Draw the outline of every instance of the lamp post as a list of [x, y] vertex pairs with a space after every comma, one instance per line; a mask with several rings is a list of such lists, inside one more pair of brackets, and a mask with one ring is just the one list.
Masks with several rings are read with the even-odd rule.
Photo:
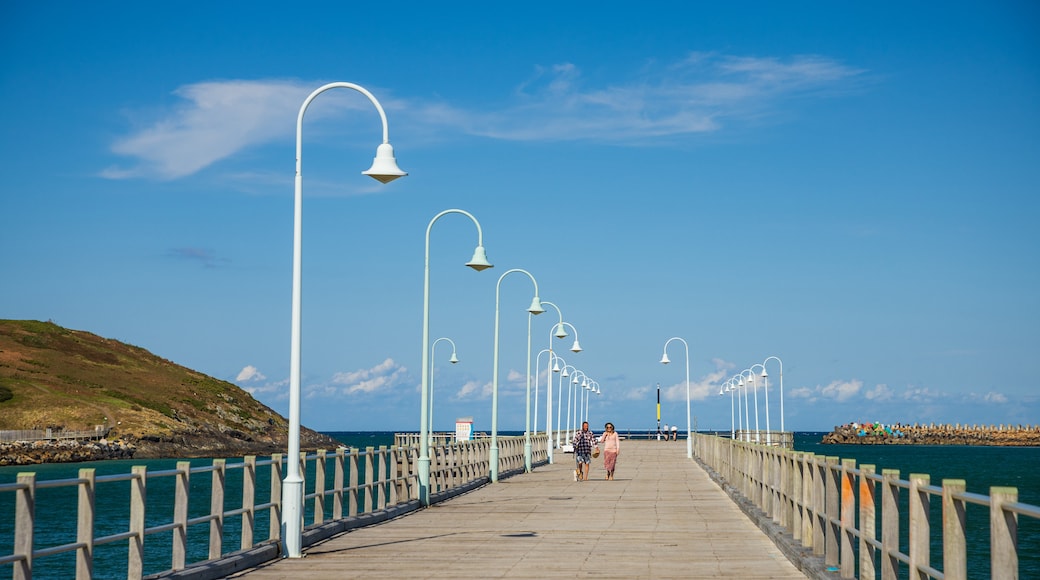
[[689, 348], [687, 342], [683, 339], [679, 337], [672, 337], [665, 342], [663, 355], [660, 361], [663, 364], [669, 364], [670, 361], [667, 355], [667, 350], [668, 344], [675, 340], [682, 342], [685, 348], [686, 358], [686, 376], [687, 412], [687, 456], [692, 459], [692, 436], [691, 421], [690, 398], [689, 367]]
[[[547, 374], [546, 423], [547, 445], [547, 459], [550, 464], [554, 462], [553, 454], [551, 414], [552, 410], [552, 382], [551, 384], [553, 355], [552, 349], [554, 336], [561, 339], [566, 338], [567, 335], [561, 311], [557, 305], [549, 301], [541, 301], [542, 306], [551, 305], [558, 313], [559, 321], [555, 328], [555, 332], [550, 331], [549, 340], [549, 348], [550, 356], [548, 362], [550, 369]], [[534, 422], [534, 427], [537, 432], [538, 382], [538, 365], [536, 360], [535, 409]], [[577, 331], [575, 330], [576, 336], [572, 351], [578, 353], [581, 349], [577, 341]]]
[[[564, 426], [562, 411], [563, 411], [562, 398], [563, 388], [563, 381], [568, 375], [566, 370], [569, 366], [563, 358], [556, 355], [557, 362], [562, 362], [563, 366], [559, 368], [559, 373], [557, 393], [557, 418], [556, 441], [556, 447], [559, 448], [563, 443], [560, 437], [560, 433]], [[568, 413], [567, 433], [569, 433], [569, 408]], [[569, 435], [565, 434], [566, 441], [569, 441]], [[557, 370], [554, 364], [554, 372]]]
[[333, 82], [320, 87], [311, 93], [304, 101], [299, 111], [296, 130], [296, 170], [294, 184], [294, 219], [291, 326], [290, 380], [287, 473], [282, 485], [282, 533], [284, 552], [287, 557], [298, 558], [302, 555], [303, 482], [299, 467], [301, 418], [300, 414], [301, 400], [302, 256], [302, 125], [306, 109], [316, 96], [325, 91], [336, 88], [349, 88], [361, 93], [371, 101], [381, 118], [383, 130], [383, 141], [378, 147], [372, 166], [362, 173], [370, 176], [384, 184], [408, 174], [398, 167], [389, 141], [386, 115], [380, 104], [370, 92], [356, 84], [344, 82]]
[[724, 391], [720, 391], [720, 396], [724, 392], [729, 392], [731, 396], [731, 440], [735, 440], [735, 426], [736, 422], [735, 417], [735, 411], [734, 396], [732, 386], [732, 381], [728, 380], [724, 386]]
[[780, 371], [780, 405], [781, 437], [784, 437], [783, 433], [785, 432], [784, 419], [783, 387], [783, 364], [781, 359], [775, 356], [770, 356], [762, 362], [763, 368], [761, 376], [764, 380], [766, 385], [766, 390], [768, 387], [767, 379], [768, 375], [766, 371], [765, 365], [769, 360], [774, 359], [778, 362]]
[[[756, 408], [756, 443], [761, 444], [762, 442], [760, 436], [757, 432], [758, 430], [758, 419], [757, 396], [757, 378], [754, 372], [756, 367], [766, 368], [761, 364], [755, 364], [748, 369], [751, 373], [752, 383], [754, 387]], [[770, 433], [769, 410], [768, 391], [765, 391], [765, 407], [766, 429], [766, 441], [767, 445], [771, 443]]]
[[[430, 445], [433, 445], [434, 434], [433, 419], [434, 383], [434, 367], [432, 364], [430, 368], [429, 393], [429, 419], [428, 421]], [[457, 364], [460, 360], [457, 358], [456, 345], [450, 338], [442, 337], [437, 339], [432, 343], [430, 356], [432, 360], [438, 342], [447, 341], [452, 345], [452, 353], [448, 362], [452, 364]]]
[[459, 209], [447, 209], [435, 215], [428, 224], [425, 237], [425, 252], [423, 312], [420, 416], [420, 449], [418, 461], [419, 497], [421, 505], [430, 506], [430, 463], [428, 434], [429, 403], [430, 366], [429, 361], [431, 349], [429, 345], [429, 304], [430, 282], [430, 234], [434, 223], [444, 216], [455, 213], [464, 215], [472, 221], [477, 229], [478, 241], [472, 259], [464, 265], [478, 271], [493, 267], [487, 258], [482, 239], [482, 229], [477, 219], [469, 212]]
[[[506, 276], [512, 273], [523, 273], [530, 278], [534, 286], [535, 293], [528, 311], [532, 314], [539, 314], [545, 312], [540, 303], [537, 281], [530, 273], [522, 269], [515, 268], [506, 271], [500, 277], [496, 286], [496, 302], [494, 332], [493, 378], [492, 399], [492, 430], [490, 456], [490, 476], [493, 483], [498, 481], [498, 467], [499, 454], [497, 430], [498, 400], [499, 333], [499, 317], [500, 289], [502, 281]], [[529, 323], [527, 342], [527, 366], [528, 370], [527, 389], [528, 423], [529, 422], [530, 390], [530, 325]], [[530, 445], [529, 440], [525, 445], [525, 457], [530, 457]]]
[[750, 441], [750, 429], [748, 389], [747, 385], [744, 380], [744, 372], [750, 372], [746, 369], [738, 374], [738, 385], [744, 392], [744, 427], [745, 441]]

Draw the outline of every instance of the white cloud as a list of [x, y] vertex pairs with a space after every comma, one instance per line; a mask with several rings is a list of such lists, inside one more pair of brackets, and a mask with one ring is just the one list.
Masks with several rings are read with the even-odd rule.
[[[753, 120], [777, 108], [780, 102], [794, 96], [822, 95], [842, 89], [863, 72], [822, 56], [796, 56], [788, 58], [731, 56], [712, 53], [695, 53], [678, 62], [658, 67], [654, 62], [635, 73], [615, 75], [616, 83], [607, 85], [585, 78], [578, 66], [569, 62], [538, 68], [532, 77], [520, 84], [512, 102], [497, 110], [464, 110], [448, 103], [396, 99], [380, 94], [380, 103], [396, 121], [409, 127], [413, 134], [439, 139], [454, 132], [514, 141], [585, 140], [622, 145], [653, 145], [663, 138], [718, 131], [727, 123]], [[110, 179], [144, 178], [173, 179], [188, 176], [245, 149], [277, 140], [291, 140], [299, 107], [318, 82], [240, 79], [194, 83], [177, 88], [173, 94], [181, 99], [177, 105], [113, 144], [112, 151], [131, 160], [128, 165], [113, 166], [100, 173]], [[332, 114], [344, 108], [370, 108], [364, 99], [325, 98], [322, 107], [307, 112], [308, 117]]]
[[243, 368], [235, 378], [235, 382], [240, 382], [262, 381], [267, 378], [254, 366], [248, 365]]
[[885, 384], [877, 384], [875, 387], [864, 392], [864, 396], [869, 400], [882, 402], [883, 401], [888, 401], [893, 399], [894, 395], [893, 391]]
[[1004, 394], [993, 392], [988, 392], [983, 396], [983, 400], [988, 403], [992, 403], [1003, 404], [1008, 402], [1008, 398]]
[[369, 369], [364, 369], [356, 371], [336, 373], [332, 379], [329, 391], [333, 392], [337, 391], [344, 394], [372, 393], [385, 391], [400, 385], [407, 372], [407, 368], [399, 365], [391, 358], [387, 358], [381, 363]]
[[456, 392], [455, 399], [479, 399], [481, 400], [490, 398], [492, 394], [492, 388], [493, 386], [491, 382], [482, 383], [477, 381], [468, 381]]
[[849, 381], [835, 381], [820, 389], [819, 392], [822, 397], [832, 399], [841, 402], [845, 401], [859, 393], [862, 387], [862, 381], [858, 380], [853, 380]]

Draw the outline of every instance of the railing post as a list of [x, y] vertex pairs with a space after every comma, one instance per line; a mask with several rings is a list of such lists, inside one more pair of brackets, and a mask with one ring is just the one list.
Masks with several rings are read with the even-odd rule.
[[147, 470], [147, 466], [133, 466], [132, 471], [133, 477], [130, 482], [131, 489], [129, 527], [129, 531], [133, 534], [128, 541], [128, 571], [127, 576], [128, 580], [140, 580], [143, 575], [143, 554], [145, 537], [144, 533], [145, 523]]
[[283, 457], [281, 453], [271, 455], [272, 462], [271, 467], [271, 488], [270, 501], [274, 504], [270, 512], [269, 540], [280, 540], [281, 536], [281, 515], [282, 511], [281, 500], [281, 496]]
[[826, 491], [828, 475], [827, 464], [828, 459], [824, 456], [813, 456], [813, 487], [812, 491], [813, 523], [812, 545], [814, 555], [821, 556], [826, 555], [829, 525], [827, 521], [826, 504]]
[[26, 487], [16, 492], [14, 554], [24, 556], [23, 560], [14, 563], [13, 580], [25, 580], [32, 577], [34, 526], [36, 480], [36, 474], [32, 472], [22, 472], [17, 474], [17, 483]]
[[1014, 503], [1018, 501], [1018, 492], [1016, 487], [990, 487], [990, 494], [991, 578], [998, 578], [1010, 580], [1017, 580], [1019, 576], [1017, 536], [1018, 526], [1018, 517], [1016, 513], [1004, 510], [1003, 505], [1007, 503]]
[[839, 566], [840, 553], [839, 549], [840, 537], [840, 498], [839, 494], [841, 473], [837, 468], [840, 457], [832, 456], [827, 456], [824, 465], [824, 483], [825, 487], [823, 524], [825, 529], [825, 563], [829, 566]]
[[945, 580], [967, 580], [966, 555], [966, 504], [964, 500], [955, 498], [954, 494], [963, 494], [966, 490], [966, 481], [959, 479], [943, 479], [942, 484], [943, 489], [942, 502], [943, 542], [943, 570]]
[[225, 459], [214, 459], [213, 464], [211, 492], [209, 549], [208, 559], [220, 558], [222, 548], [224, 500], [226, 476]]
[[840, 573], [843, 578], [855, 578], [855, 564], [856, 566], [854, 551], [855, 525], [856, 513], [855, 508], [856, 500], [855, 496], [854, 475], [856, 459], [843, 459], [841, 471], [841, 504], [840, 517], [841, 523], [840, 546]]
[[358, 489], [359, 483], [359, 448], [351, 448], [349, 458], [349, 481], [348, 504], [348, 517], [353, 517], [358, 515], [359, 503]]
[[94, 532], [95, 514], [95, 499], [96, 487], [95, 470], [91, 468], [84, 468], [79, 470], [78, 500], [77, 519], [77, 542], [84, 545], [76, 553], [76, 580], [90, 580], [93, 576]]
[[882, 541], [881, 570], [882, 580], [898, 580], [898, 560], [896, 556], [899, 550], [899, 489], [896, 482], [899, 478], [900, 470], [882, 469]]
[[388, 502], [389, 505], [397, 505], [400, 501], [400, 485], [401, 481], [400, 474], [400, 466], [398, 456], [399, 452], [397, 447], [391, 447], [386, 452], [387, 455], [386, 460], [389, 472], [388, 479], [389, 481], [387, 486], [389, 495]]
[[242, 506], [243, 508], [240, 541], [240, 549], [244, 550], [252, 547], [254, 542], [255, 516], [256, 456], [245, 456], [243, 464]]
[[184, 568], [186, 563], [186, 543], [189, 499], [191, 462], [185, 461], [179, 461], [176, 466], [174, 507], [173, 522], [176, 526], [172, 531], [172, 555], [171, 562], [172, 570], [179, 570]]
[[379, 446], [377, 458], [378, 464], [377, 477], [376, 509], [382, 509], [386, 507], [387, 503], [387, 486], [389, 481], [387, 465], [388, 455], [386, 445]]
[[344, 473], [345, 464], [344, 462], [345, 458], [344, 454], [345, 448], [341, 446], [336, 449], [335, 456], [334, 486], [333, 503], [333, 520], [339, 520], [343, 518], [343, 490], [345, 478]]
[[802, 510], [804, 499], [802, 494], [803, 490], [802, 476], [804, 463], [804, 452], [793, 452], [791, 455], [792, 459], [790, 489], [790, 499], [791, 503], [790, 510], [790, 521], [789, 528], [794, 539], [801, 542], [803, 537]]
[[861, 465], [859, 483], [859, 522], [860, 530], [859, 553], [859, 578], [874, 579], [876, 575], [875, 557], [876, 548], [871, 542], [876, 541], [876, 486], [872, 477], [875, 473], [876, 467], [872, 465]]
[[314, 491], [315, 496], [314, 501], [313, 520], [313, 524], [320, 524], [324, 522], [325, 489], [327, 450], [321, 449], [317, 451], [315, 474]]
[[375, 471], [374, 458], [375, 448], [369, 445], [365, 452], [365, 486], [364, 513], [370, 513], [374, 511]]
[[802, 532], [801, 539], [803, 547], [812, 548], [815, 537], [814, 528], [814, 496], [815, 486], [814, 479], [816, 471], [814, 453], [808, 452], [802, 455], [802, 489], [801, 496], [802, 500], [801, 509]]
[[929, 517], [930, 513], [930, 494], [919, 488], [930, 485], [930, 476], [926, 474], [910, 474], [909, 504], [909, 578], [927, 580], [929, 575], [918, 570], [920, 566], [930, 566], [930, 540], [931, 534]]

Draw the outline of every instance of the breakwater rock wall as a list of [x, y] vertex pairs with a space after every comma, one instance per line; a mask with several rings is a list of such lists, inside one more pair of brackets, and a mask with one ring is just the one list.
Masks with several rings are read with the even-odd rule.
[[1040, 426], [984, 425], [937, 424], [919, 425], [868, 423], [852, 423], [835, 427], [833, 431], [824, 436], [821, 442], [825, 444], [902, 445], [972, 445], [995, 446], [1040, 446]]
[[132, 458], [136, 450], [134, 445], [122, 441], [94, 440], [65, 440], [27, 441], [0, 443], [0, 466], [27, 465], [46, 463], [61, 463]]

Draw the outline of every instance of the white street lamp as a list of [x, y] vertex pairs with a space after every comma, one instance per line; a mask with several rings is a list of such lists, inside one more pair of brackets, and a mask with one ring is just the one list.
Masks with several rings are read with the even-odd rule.
[[[756, 367], [766, 368], [761, 364], [756, 364], [751, 366], [748, 370], [751, 371], [751, 376], [755, 391], [756, 415], [756, 436], [758, 439], [756, 443], [761, 444], [762, 442], [760, 437], [757, 433], [758, 429], [757, 388], [757, 379], [754, 371]], [[767, 445], [770, 444], [770, 430], [769, 413], [768, 390], [765, 393], [765, 402], [766, 434], [766, 441]]]
[[781, 433], [781, 437], [784, 437], [783, 433], [785, 432], [784, 417], [783, 386], [783, 364], [781, 359], [775, 356], [770, 356], [762, 362], [763, 368], [761, 376], [765, 382], [766, 388], [768, 388], [768, 383], [767, 379], [768, 375], [765, 368], [765, 365], [769, 360], [774, 359], [779, 363], [780, 373], [780, 418], [781, 424], [780, 429]]
[[460, 209], [448, 209], [439, 213], [432, 218], [427, 227], [425, 239], [425, 253], [422, 342], [420, 426], [420, 449], [418, 461], [419, 497], [421, 505], [430, 506], [430, 464], [428, 430], [428, 419], [431, 413], [429, 399], [430, 368], [429, 361], [431, 349], [429, 343], [430, 243], [430, 233], [435, 222], [443, 216], [454, 213], [464, 215], [474, 222], [478, 235], [478, 243], [472, 258], [465, 264], [478, 272], [493, 267], [487, 258], [482, 239], [482, 229], [477, 219], [470, 213]]
[[[527, 275], [534, 285], [535, 293], [528, 311], [531, 314], [539, 314], [545, 312], [540, 303], [537, 281], [530, 273], [522, 269], [510, 269], [501, 275], [496, 286], [496, 302], [494, 334], [493, 379], [492, 402], [492, 431], [490, 455], [490, 476], [493, 483], [498, 482], [499, 454], [497, 428], [498, 404], [499, 329], [499, 316], [500, 288], [503, 278], [512, 273], [522, 273]], [[527, 418], [529, 429], [530, 397], [530, 324], [528, 324], [527, 351]], [[530, 457], [530, 444], [529, 437], [525, 445], [525, 457]]]
[[[428, 422], [430, 446], [434, 444], [433, 407], [434, 409], [434, 375], [435, 365], [431, 365], [430, 369], [429, 392], [429, 418]], [[432, 343], [430, 357], [434, 359], [434, 355], [437, 343], [444, 341], [448, 341], [452, 347], [452, 353], [448, 362], [452, 364], [456, 364], [460, 361], [457, 357], [456, 346], [454, 342], [448, 337], [442, 337], [437, 339]]]
[[683, 339], [679, 337], [672, 337], [665, 342], [663, 355], [660, 361], [663, 364], [669, 364], [670, 361], [667, 355], [667, 350], [668, 344], [674, 340], [678, 340], [684, 344], [686, 356], [686, 383], [687, 405], [687, 456], [692, 459], [692, 429], [690, 403], [689, 363], [689, 348], [687, 342]]
[[305, 99], [298, 113], [296, 136], [296, 168], [294, 188], [294, 220], [291, 324], [290, 382], [287, 469], [282, 488], [282, 533], [284, 552], [287, 557], [298, 558], [302, 556], [303, 480], [299, 468], [301, 419], [300, 415], [301, 399], [302, 255], [302, 127], [305, 110], [318, 94], [334, 88], [350, 88], [366, 96], [376, 108], [381, 118], [383, 130], [383, 141], [378, 147], [372, 166], [362, 173], [384, 183], [406, 175], [397, 165], [389, 140], [387, 119], [383, 108], [371, 93], [359, 85], [345, 82], [334, 82], [318, 88]]

